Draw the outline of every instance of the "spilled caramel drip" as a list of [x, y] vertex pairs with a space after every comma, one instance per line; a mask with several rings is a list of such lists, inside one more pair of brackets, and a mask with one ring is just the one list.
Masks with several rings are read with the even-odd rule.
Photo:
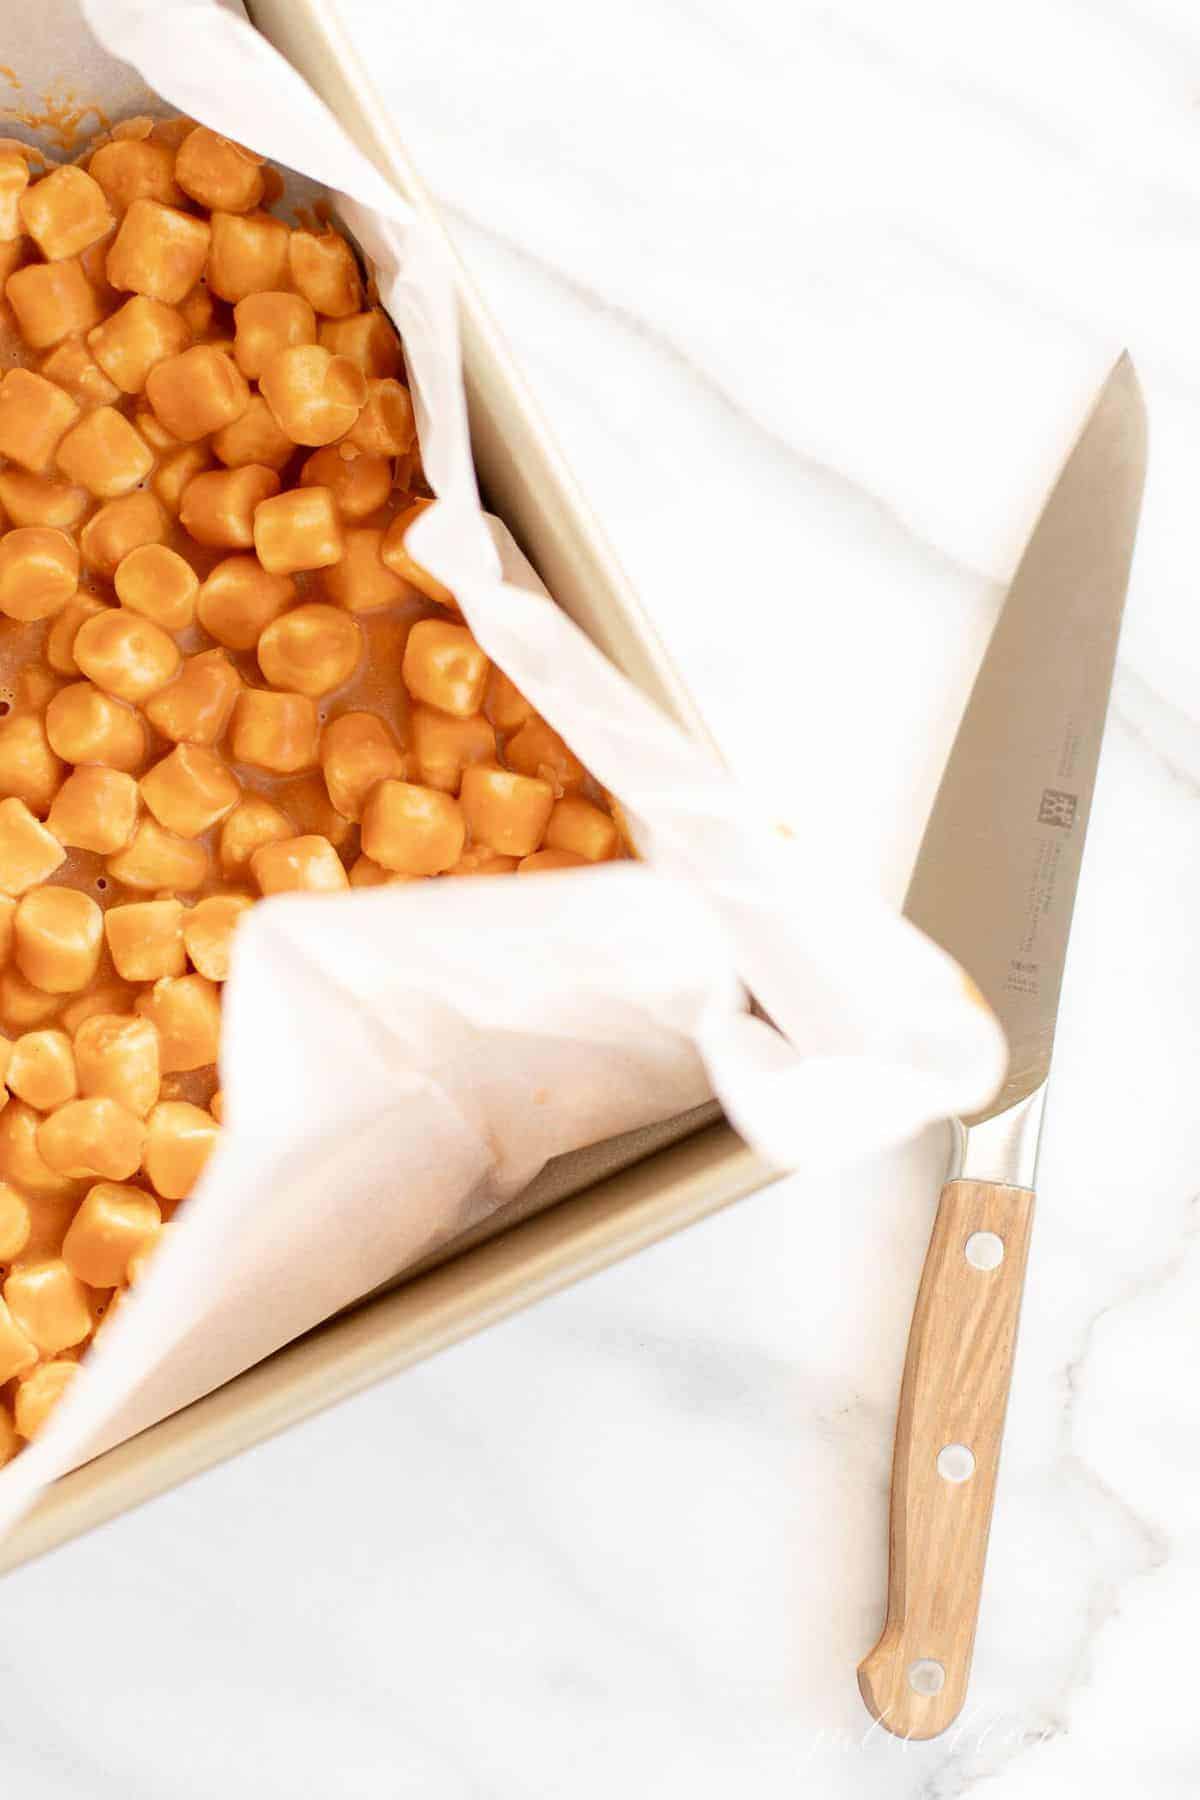
[[[72, 152], [80, 142], [110, 129], [110, 118], [98, 103], [80, 101], [72, 90], [59, 97], [44, 93], [36, 106], [0, 107], [0, 117], [25, 126], [29, 129], [47, 134], [59, 149], [66, 153]], [[21, 84], [10, 69], [0, 66], [0, 73], [18, 90]]]

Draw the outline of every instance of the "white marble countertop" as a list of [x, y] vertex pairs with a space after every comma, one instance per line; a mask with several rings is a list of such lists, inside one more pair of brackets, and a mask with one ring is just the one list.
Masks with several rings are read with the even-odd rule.
[[932, 1745], [902, 1745], [869, 1728], [853, 1675], [881, 1620], [890, 1439], [903, 1346], [944, 1150], [939, 1134], [869, 1169], [776, 1188], [224, 1467], [4, 1582], [0, 1786], [13, 1800], [418, 1795], [435, 1800], [634, 1795], [903, 1800], [1108, 1793], [1192, 1800], [1200, 1775], [1187, 1649], [1200, 1589], [1200, 1407], [1196, 1387], [1200, 818], [1200, 329], [1200, 21], [1185, 0], [1014, 0], [985, 8], [865, 0], [733, 8], [707, 0], [613, 1], [602, 9], [449, 0], [424, 10], [342, 0], [347, 19], [570, 457], [730, 758], [808, 823], [815, 881], [837, 879], [824, 846], [843, 843], [842, 869], [899, 895], [959, 709], [1039, 496], [1107, 365], [1128, 342], [1149, 395], [1154, 463], [1063, 1008], [1030, 1279], [970, 1705], [958, 1729]]

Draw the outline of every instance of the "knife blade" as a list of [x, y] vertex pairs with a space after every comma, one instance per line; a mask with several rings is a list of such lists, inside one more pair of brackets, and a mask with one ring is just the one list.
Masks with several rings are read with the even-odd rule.
[[1005, 1082], [988, 1109], [954, 1124], [954, 1152], [939, 1204], [913, 1317], [901, 1389], [892, 1472], [887, 1616], [880, 1640], [859, 1666], [859, 1686], [869, 1711], [895, 1735], [927, 1739], [945, 1730], [961, 1709], [967, 1690], [1032, 1218], [1038, 1144], [1068, 940], [1138, 524], [1146, 466], [1146, 409], [1128, 353], [1117, 361], [1057, 479], [1020, 561], [962, 719], [930, 816], [906, 899], [905, 914], [961, 963], [1005, 1027], [1011, 1053]]

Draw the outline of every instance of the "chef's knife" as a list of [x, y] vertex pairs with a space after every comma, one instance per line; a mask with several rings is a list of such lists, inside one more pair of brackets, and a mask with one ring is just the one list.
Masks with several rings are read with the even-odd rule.
[[1036, 1158], [1065, 956], [1140, 509], [1146, 458], [1146, 409], [1128, 354], [1117, 361], [1043, 510], [1009, 590], [942, 778], [906, 899], [907, 916], [951, 954], [974, 980], [1006, 1029], [1011, 1057], [1004, 1087], [983, 1114], [955, 1122], [953, 1160], [937, 1211], [910, 1332], [900, 1397], [892, 1473], [888, 1602], [884, 1633], [858, 1669], [860, 1690], [871, 1714], [896, 1735], [921, 1739], [938, 1735], [957, 1717], [966, 1696], [1033, 1210]]

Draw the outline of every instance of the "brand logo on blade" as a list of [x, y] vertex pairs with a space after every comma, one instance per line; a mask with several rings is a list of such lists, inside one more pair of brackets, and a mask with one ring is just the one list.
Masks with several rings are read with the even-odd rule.
[[1070, 831], [1075, 821], [1079, 797], [1073, 794], [1049, 788], [1043, 791], [1037, 822]]

